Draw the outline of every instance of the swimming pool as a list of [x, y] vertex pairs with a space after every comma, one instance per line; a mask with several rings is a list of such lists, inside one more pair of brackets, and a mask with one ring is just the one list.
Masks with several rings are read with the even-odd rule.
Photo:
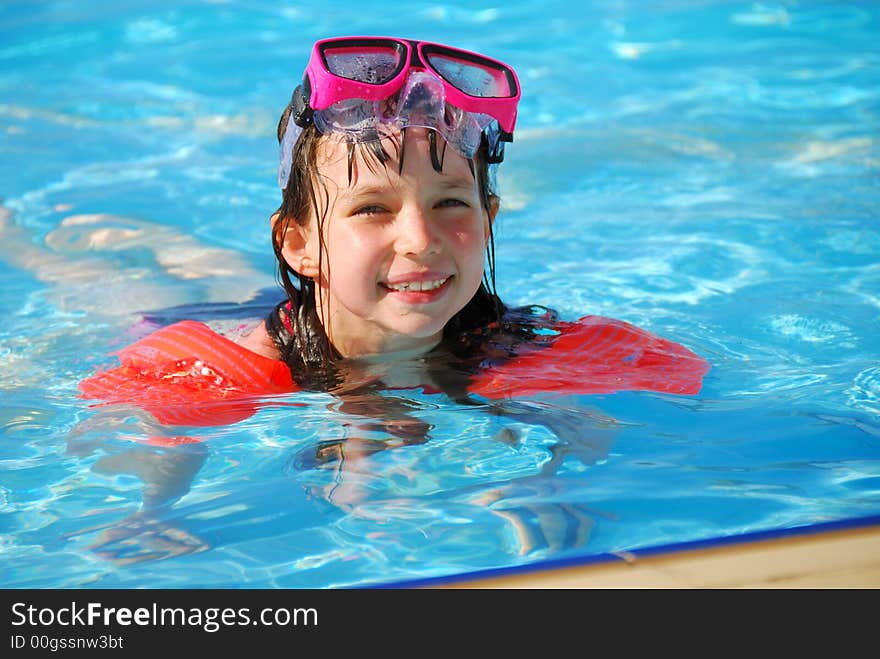
[[[878, 222], [880, 8], [869, 3], [625, 2], [514, 2], [503, 9], [463, 2], [409, 3], [404, 17], [396, 6], [327, 1], [320, 8], [273, 2], [10, 2], [0, 7], [0, 274], [2, 397], [0, 404], [0, 584], [15, 588], [84, 587], [338, 587], [379, 585], [876, 516], [880, 511], [880, 229]], [[430, 427], [430, 442], [370, 453], [356, 471], [320, 459], [322, 442], [347, 439], [384, 443], [388, 437], [319, 393], [273, 397], [254, 414], [229, 425], [168, 428], [133, 406], [95, 407], [77, 397], [77, 382], [111, 361], [106, 355], [172, 318], [199, 317], [229, 327], [263, 314], [275, 300], [267, 217], [277, 207], [275, 123], [317, 37], [354, 33], [411, 35], [490, 53], [516, 66], [524, 89], [516, 137], [498, 174], [502, 205], [497, 236], [498, 291], [509, 304], [545, 303], [569, 319], [592, 313], [619, 318], [686, 345], [713, 364], [699, 396], [639, 392], [517, 399], [514, 420], [419, 391], [387, 393], [407, 419]], [[155, 436], [199, 438], [171, 446], [149, 441]]]

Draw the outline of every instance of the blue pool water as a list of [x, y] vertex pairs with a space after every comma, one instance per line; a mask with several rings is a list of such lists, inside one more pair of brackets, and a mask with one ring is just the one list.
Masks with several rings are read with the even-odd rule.
[[[863, 518], [880, 515], [880, 5], [864, 2], [521, 1], [489, 5], [467, 2], [349, 3], [166, 1], [64, 2], [4, 2], [0, 10], [0, 475], [0, 585], [7, 587], [333, 587], [376, 585]], [[275, 297], [267, 218], [277, 206], [275, 122], [305, 64], [311, 42], [327, 35], [356, 33], [413, 36], [486, 52], [516, 66], [524, 88], [517, 133], [499, 173], [498, 290], [509, 304], [545, 303], [570, 320], [591, 313], [623, 319], [689, 347], [713, 364], [699, 396], [687, 397], [641, 392], [518, 399], [515, 420], [420, 392], [393, 392], [399, 409], [430, 427], [430, 442], [372, 453], [350, 470], [314, 459], [320, 442], [354, 437], [382, 442], [388, 437], [321, 394], [290, 394], [239, 423], [205, 428], [163, 428], [136, 407], [95, 408], [77, 397], [77, 382], [113, 361], [107, 355], [147, 332], [144, 313], [188, 304], [179, 313], [227, 326], [263, 314]], [[164, 448], [148, 442], [155, 435], [198, 437], [199, 442]]]

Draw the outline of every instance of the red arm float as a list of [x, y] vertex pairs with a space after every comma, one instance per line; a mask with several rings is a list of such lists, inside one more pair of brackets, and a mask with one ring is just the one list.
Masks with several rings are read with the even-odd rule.
[[468, 390], [473, 393], [492, 398], [523, 396], [544, 392], [575, 394], [602, 394], [625, 390], [640, 390], [692, 395], [700, 392], [703, 377], [710, 368], [708, 362], [683, 346], [654, 335], [623, 321], [595, 316], [586, 316], [574, 322], [559, 322], [560, 334], [546, 347], [531, 349], [504, 363], [486, 369], [475, 376]]
[[216, 333], [203, 323], [192, 321], [182, 321], [157, 331], [118, 352], [121, 366], [98, 373], [80, 382], [81, 397], [115, 403], [132, 403], [153, 414], [159, 422], [168, 425], [216, 426], [234, 423], [252, 415], [259, 406], [254, 397], [286, 393], [296, 390], [287, 365], [280, 361], [261, 356]]

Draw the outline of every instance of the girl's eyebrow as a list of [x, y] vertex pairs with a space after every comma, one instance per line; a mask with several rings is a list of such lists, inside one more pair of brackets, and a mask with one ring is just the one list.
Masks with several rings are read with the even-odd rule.
[[344, 194], [340, 195], [343, 199], [350, 200], [354, 200], [367, 197], [377, 196], [390, 193], [389, 186], [377, 185], [365, 185], [365, 186], [347, 190]]
[[[348, 190], [340, 196], [346, 200], [356, 200], [367, 197], [380, 196], [394, 192], [393, 186], [378, 184], [365, 184], [365, 185]], [[443, 190], [459, 190], [470, 191], [474, 184], [473, 179], [455, 178], [445, 178], [436, 185]]]
[[439, 187], [447, 189], [461, 189], [472, 190], [475, 181], [471, 178], [453, 178], [445, 179], [445, 178], [439, 183]]

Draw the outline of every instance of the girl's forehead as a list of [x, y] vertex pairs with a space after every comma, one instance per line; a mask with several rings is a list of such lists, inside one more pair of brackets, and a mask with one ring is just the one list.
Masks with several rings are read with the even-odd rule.
[[[332, 180], [341, 187], [348, 188], [393, 181], [403, 177], [414, 176], [421, 180], [432, 179], [476, 184], [470, 165], [466, 159], [453, 148], [448, 148], [445, 142], [438, 135], [435, 148], [427, 134], [430, 129], [409, 128], [403, 141], [399, 132], [392, 133], [373, 143], [366, 142], [352, 144], [333, 135], [323, 137], [318, 146], [316, 162], [321, 177]], [[434, 168], [431, 151], [434, 147], [443, 164], [439, 172]], [[383, 163], [377, 154], [380, 148], [388, 156]], [[404, 167], [399, 165], [402, 156]]]

